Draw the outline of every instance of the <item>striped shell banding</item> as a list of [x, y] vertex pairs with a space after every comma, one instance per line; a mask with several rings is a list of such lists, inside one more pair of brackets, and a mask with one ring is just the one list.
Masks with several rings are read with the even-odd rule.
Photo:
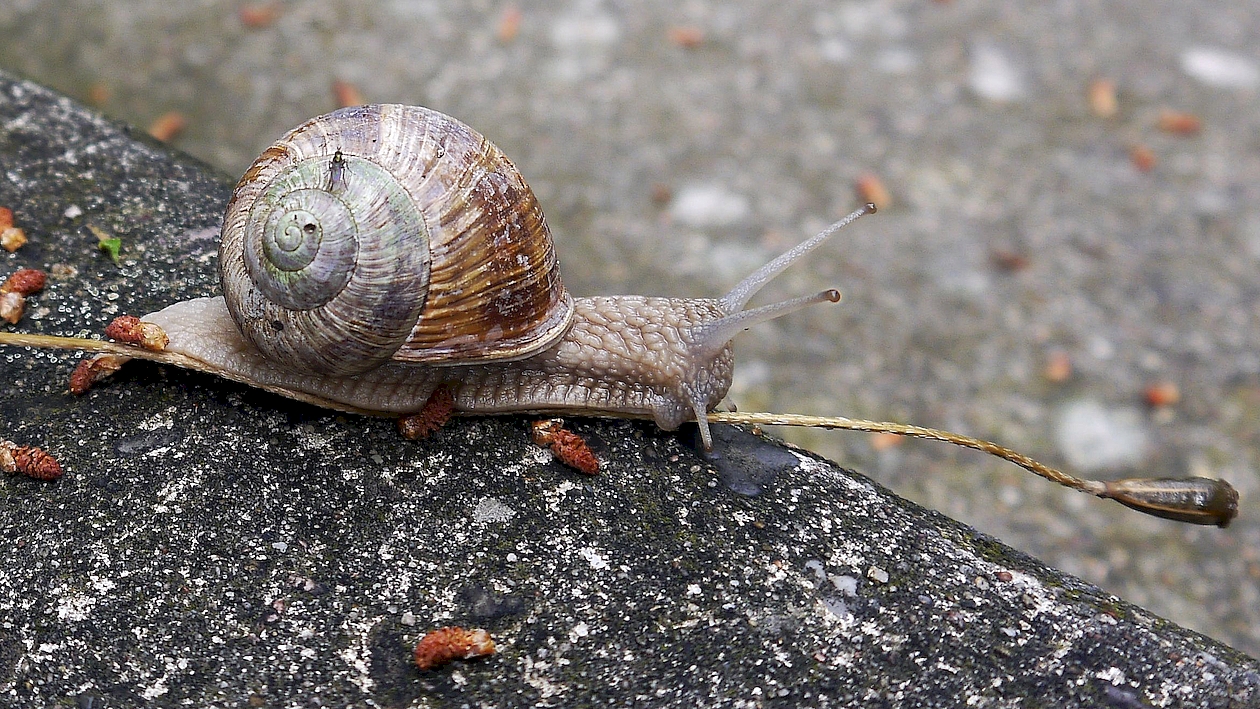
[[469, 127], [442, 114], [419, 107], [380, 105], [348, 108], [307, 121], [269, 148], [254, 162], [237, 185], [224, 222], [219, 264], [228, 306], [245, 337], [266, 356], [300, 370], [324, 374], [351, 374], [369, 370], [386, 361], [443, 364], [515, 360], [544, 349], [560, 338], [572, 322], [572, 299], [562, 285], [549, 231], [537, 200], [509, 160], [489, 141]]

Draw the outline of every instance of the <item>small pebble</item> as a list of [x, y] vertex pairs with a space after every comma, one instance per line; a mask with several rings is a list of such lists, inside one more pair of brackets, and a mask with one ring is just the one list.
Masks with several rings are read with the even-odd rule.
[[1093, 399], [1082, 399], [1067, 402], [1056, 415], [1054, 432], [1057, 446], [1071, 468], [1087, 473], [1108, 469], [1139, 466], [1148, 453], [1150, 435], [1140, 412], [1132, 408], [1110, 408]]
[[153, 137], [162, 142], [168, 142], [179, 136], [184, 130], [187, 124], [187, 118], [181, 113], [177, 111], [168, 111], [157, 118], [149, 126], [148, 131]]
[[1146, 404], [1153, 408], [1162, 408], [1175, 406], [1180, 400], [1179, 387], [1172, 381], [1159, 381], [1148, 385], [1144, 390], [1143, 397]]
[[1049, 353], [1043, 372], [1043, 375], [1047, 381], [1054, 383], [1061, 383], [1066, 381], [1071, 377], [1072, 371], [1071, 357], [1065, 352], [1060, 350]]
[[675, 45], [687, 49], [695, 48], [704, 43], [704, 33], [701, 28], [693, 26], [676, 26], [668, 29], [667, 34], [669, 41]]
[[1102, 118], [1112, 118], [1118, 113], [1118, 102], [1115, 83], [1109, 79], [1099, 78], [1090, 83], [1088, 94], [1088, 101], [1092, 114]]
[[339, 107], [348, 107], [366, 104], [366, 99], [360, 90], [353, 84], [349, 82], [341, 80], [335, 80], [332, 85], [332, 91], [336, 105]]
[[1255, 61], [1245, 56], [1207, 47], [1196, 47], [1186, 50], [1181, 56], [1181, 66], [1183, 71], [1196, 80], [1210, 87], [1226, 89], [1253, 89], [1260, 85], [1260, 69]]
[[991, 44], [982, 42], [972, 46], [969, 84], [973, 92], [982, 98], [1001, 103], [1013, 102], [1025, 97], [1026, 89], [1022, 73], [1010, 58], [1002, 50]]
[[508, 4], [503, 9], [500, 15], [496, 29], [496, 37], [499, 42], [505, 44], [509, 43], [515, 39], [519, 32], [523, 17], [522, 11], [517, 4]]
[[1185, 136], [1197, 134], [1202, 128], [1202, 120], [1197, 116], [1190, 113], [1165, 109], [1159, 115], [1157, 124], [1160, 130], [1171, 134]]
[[1136, 144], [1131, 147], [1129, 152], [1130, 160], [1134, 167], [1139, 171], [1145, 173], [1153, 170], [1156, 164], [1157, 160], [1155, 153], [1150, 147], [1143, 144]]
[[747, 218], [751, 213], [751, 207], [747, 198], [718, 184], [692, 184], [681, 188], [675, 196], [669, 210], [670, 215], [674, 220], [683, 225], [698, 228], [709, 228], [733, 225]]

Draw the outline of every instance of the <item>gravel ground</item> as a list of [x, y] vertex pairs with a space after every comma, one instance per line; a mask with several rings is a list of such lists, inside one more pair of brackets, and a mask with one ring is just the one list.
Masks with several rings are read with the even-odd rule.
[[[738, 341], [741, 361], [734, 395], [741, 408], [898, 419], [994, 438], [1039, 458], [1103, 476], [1203, 474], [1228, 478], [1244, 495], [1241, 518], [1226, 531], [1189, 528], [1144, 518], [1034, 481], [1010, 466], [928, 443], [893, 444], [856, 434], [786, 432], [789, 438], [878, 477], [896, 490], [1182, 624], [1260, 656], [1260, 521], [1256, 514], [1260, 354], [1256, 270], [1260, 263], [1260, 116], [1254, 108], [1260, 84], [1260, 6], [1245, 2], [1189, 3], [1161, 0], [995, 3], [965, 1], [599, 3], [522, 4], [516, 28], [509, 3], [274, 2], [275, 18], [249, 27], [236, 1], [188, 3], [8, 0], [0, 5], [0, 63], [143, 127], [170, 110], [187, 118], [175, 145], [234, 175], [284, 129], [335, 106], [334, 81], [346, 81], [368, 100], [425, 104], [456, 116], [484, 132], [512, 156], [540, 197], [560, 245], [567, 285], [576, 293], [718, 294], [774, 253], [854, 208], [856, 180], [877, 174], [892, 196], [886, 209], [852, 227], [810, 264], [787, 273], [770, 289], [780, 298], [838, 284], [846, 301], [755, 329]], [[1107, 118], [1086, 99], [1091, 82], [1102, 77], [1116, 85], [1117, 111]], [[1175, 386], [1175, 404], [1150, 409], [1144, 393], [1156, 383]], [[1202, 120], [1198, 132], [1179, 131], [1165, 112], [1184, 111]]]

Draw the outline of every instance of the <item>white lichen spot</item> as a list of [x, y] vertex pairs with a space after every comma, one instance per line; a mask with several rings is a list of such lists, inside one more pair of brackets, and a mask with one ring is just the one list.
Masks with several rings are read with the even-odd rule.
[[330, 437], [321, 432], [317, 431], [315, 427], [309, 424], [303, 424], [295, 427], [292, 431], [294, 437], [298, 442], [300, 448], [306, 451], [317, 451], [326, 450], [331, 445], [331, 441]]
[[556, 49], [578, 53], [609, 46], [616, 42], [620, 34], [620, 29], [615, 17], [599, 11], [587, 10], [559, 16], [551, 24], [551, 40]]
[[142, 689], [140, 693], [142, 697], [148, 700], [152, 700], [167, 693], [170, 690], [166, 683], [168, 678], [165, 674], [151, 685]]
[[584, 622], [579, 622], [569, 631], [569, 638], [570, 642], [576, 642], [582, 638], [587, 637], [590, 633], [590, 629], [588, 624]]
[[858, 578], [847, 575], [837, 575], [833, 574], [828, 577], [828, 579], [834, 588], [845, 596], [852, 597], [856, 597], [858, 585]]
[[90, 578], [90, 583], [94, 590], [101, 594], [106, 594], [115, 588], [116, 584], [113, 580], [93, 575]]
[[688, 584], [686, 591], [688, 596], [696, 596], [702, 593], [701, 587], [697, 584]]
[[62, 620], [81, 621], [87, 618], [97, 601], [96, 599], [81, 593], [71, 593], [61, 597], [56, 607], [57, 617]]
[[603, 570], [609, 568], [609, 564], [606, 557], [597, 552], [593, 547], [587, 547], [582, 549], [578, 552], [588, 563], [593, 570]]
[[506, 504], [496, 498], [486, 497], [479, 500], [472, 511], [472, 517], [474, 522], [483, 524], [488, 523], [505, 523], [515, 515], [515, 511]]
[[177, 412], [177, 408], [172, 406], [161, 412], [151, 415], [137, 424], [136, 428], [140, 430], [151, 431], [156, 430], [161, 428], [170, 429], [174, 427], [174, 416]]
[[860, 491], [868, 493], [868, 500], [874, 492], [873, 488], [860, 482], [849, 476], [842, 473], [832, 465], [817, 460], [797, 451], [788, 451], [798, 458], [799, 464], [798, 469], [808, 477], [825, 479], [829, 483], [839, 484], [849, 491]]
[[353, 637], [358, 647], [348, 647], [337, 654], [354, 671], [349, 680], [365, 693], [371, 692], [376, 682], [370, 677], [371, 652], [368, 646], [370, 632], [379, 619], [375, 617], [370, 617], [348, 622], [343, 625], [343, 630]]
[[1125, 682], [1125, 676], [1123, 671], [1119, 667], [1113, 666], [1098, 672], [1094, 675], [1099, 679], [1110, 683], [1114, 685], [1119, 685]]
[[553, 666], [552, 662], [527, 656], [523, 659], [524, 671], [522, 675], [524, 681], [539, 692], [539, 697], [545, 700], [561, 695], [567, 691], [567, 687], [553, 683], [547, 675]]
[[[564, 480], [554, 488], [545, 492], [544, 495], [551, 511], [556, 512], [560, 511], [559, 506], [568, 493], [576, 489], [581, 489], [579, 485], [567, 480]], [[543, 451], [546, 455], [550, 456], [549, 452]]]
[[187, 231], [182, 235], [180, 240], [184, 243], [202, 241], [218, 241], [221, 229], [216, 226], [211, 226], [195, 229], [191, 229]]
[[594, 8], [581, 8], [576, 12], [558, 16], [551, 23], [551, 40], [556, 53], [551, 66], [551, 73], [558, 81], [575, 82], [603, 70], [609, 62], [610, 51], [621, 36], [620, 26], [615, 18]]
[[838, 598], [822, 598], [816, 602], [816, 611], [822, 616], [833, 623], [837, 624], [843, 629], [853, 626], [856, 619], [843, 600]]

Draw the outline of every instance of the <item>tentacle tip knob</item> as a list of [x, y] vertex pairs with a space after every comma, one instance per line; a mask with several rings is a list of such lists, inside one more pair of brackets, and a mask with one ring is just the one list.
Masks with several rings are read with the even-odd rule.
[[867, 202], [864, 206], [864, 214], [874, 214], [877, 212], [877, 208], [874, 202]]

